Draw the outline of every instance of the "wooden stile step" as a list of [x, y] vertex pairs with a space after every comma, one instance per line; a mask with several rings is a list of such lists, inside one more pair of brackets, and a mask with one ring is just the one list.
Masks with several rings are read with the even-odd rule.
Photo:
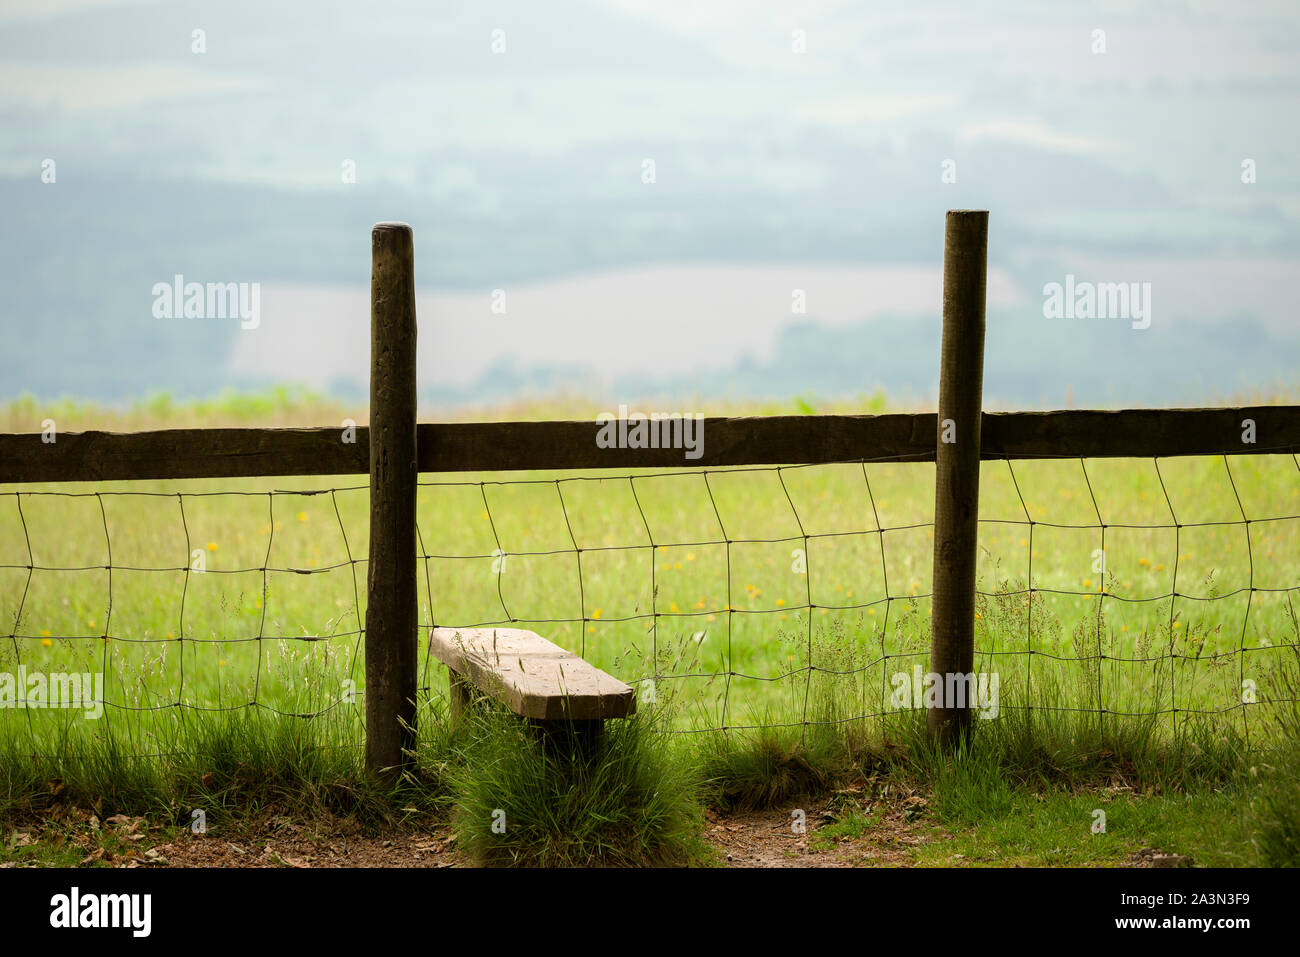
[[429, 652], [452, 671], [453, 706], [457, 711], [464, 701], [458, 701], [457, 679], [470, 683], [524, 717], [543, 722], [564, 721], [592, 721], [628, 717], [636, 711], [635, 689], [530, 630], [514, 628], [462, 628], [438, 627], [431, 630]]

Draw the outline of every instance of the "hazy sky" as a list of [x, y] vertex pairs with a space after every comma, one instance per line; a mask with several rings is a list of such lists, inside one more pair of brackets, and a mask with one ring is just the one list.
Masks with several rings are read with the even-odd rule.
[[[437, 354], [421, 374], [470, 380], [500, 360], [552, 362], [556, 353], [611, 376], [650, 318], [617, 322], [619, 302], [678, 309], [669, 330], [709, 323], [709, 366], [687, 347], [661, 350], [665, 374], [724, 368], [742, 355], [769, 356], [782, 327], [798, 320], [845, 326], [887, 313], [900, 321], [932, 314], [939, 298], [908, 300], [916, 276], [938, 277], [943, 210], [960, 206], [991, 209], [990, 263], [1008, 303], [1040, 315], [1043, 285], [1071, 273], [1094, 281], [1152, 282], [1156, 325], [1255, 322], [1300, 353], [1293, 289], [1299, 274], [1300, 7], [1293, 3], [776, 3], [573, 0], [553, 2], [117, 2], [113, 0], [6, 0], [0, 8], [0, 187], [16, 195], [0, 278], [19, 295], [0, 315], [10, 333], [36, 302], [54, 324], [83, 309], [31, 260], [53, 245], [126, 331], [85, 342], [86, 355], [115, 355], [128, 371], [107, 390], [128, 392], [141, 349], [171, 368], [184, 344], [149, 315], [147, 288], [179, 271], [198, 281], [259, 281], [265, 288], [261, 330], [206, 332], [230, 375], [324, 381], [365, 375], [365, 356], [336, 346], [277, 367], [283, 344], [351, 324], [367, 275], [364, 222], [403, 218], [416, 225], [422, 294], [442, 296]], [[46, 390], [79, 374], [75, 350], [10, 388]], [[861, 310], [843, 290], [844, 269], [868, 270]], [[493, 321], [485, 310], [493, 289], [504, 288], [518, 307]], [[58, 192], [21, 192], [55, 159]], [[809, 316], [790, 316], [790, 283], [808, 287]], [[327, 234], [335, 253], [310, 251]], [[130, 250], [163, 244], [134, 263]], [[247, 216], [229, 196], [250, 197]], [[770, 288], [770, 305], [750, 294]]]
[[[759, 175], [773, 191], [798, 191], [836, 175], [823, 157], [754, 165], [754, 150], [833, 132], [853, 143], [888, 143], [900, 152], [927, 135], [963, 148], [987, 139], [1100, 160], [1125, 173], [1143, 173], [1192, 200], [1238, 207], [1253, 202], [1222, 169], [1247, 155], [1264, 160], [1270, 185], [1290, 188], [1269, 198], [1294, 214], [1296, 124], [1278, 109], [1296, 106], [1300, 21], [1293, 3], [963, 4], [766, 3], [599, 0], [534, 3], [336, 3], [233, 0], [220, 4], [59, 0], [6, 1], [0, 19], [0, 105], [21, 125], [6, 136], [3, 168], [16, 175], [31, 171], [34, 142], [104, 165], [117, 161], [179, 176], [197, 174], [295, 187], [330, 186], [339, 180], [334, 154], [358, 158], [362, 174], [424, 188], [492, 192], [472, 169], [428, 168], [439, 151], [494, 149], [553, 155], [605, 143], [729, 143], [735, 153], [729, 167], [703, 163], [714, 176]], [[206, 53], [192, 53], [192, 30], [205, 30]], [[1093, 53], [1093, 30], [1105, 30], [1105, 54]], [[806, 53], [792, 52], [794, 30], [803, 30]], [[497, 29], [505, 52], [492, 52]]]

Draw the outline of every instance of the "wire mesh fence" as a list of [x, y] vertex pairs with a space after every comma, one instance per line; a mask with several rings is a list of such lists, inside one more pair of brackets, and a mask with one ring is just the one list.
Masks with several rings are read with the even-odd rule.
[[[934, 464], [861, 460], [849, 463], [421, 482], [417, 528], [422, 638], [432, 626], [531, 628], [636, 687], [643, 703], [673, 702], [679, 733], [868, 722], [921, 706], [914, 693], [928, 662]], [[1098, 721], [1205, 716], [1250, 730], [1251, 709], [1295, 698], [1281, 679], [1281, 660], [1300, 651], [1293, 598], [1300, 585], [1300, 460], [1292, 453], [1181, 459], [988, 461], [983, 464], [976, 654], [980, 674], [997, 675], [994, 708], [1095, 715]], [[14, 491], [0, 495], [0, 578], [3, 582], [6, 654], [15, 675], [98, 671], [107, 723], [163, 714], [203, 721], [206, 714], [255, 710], [312, 721], [330, 715], [355, 723], [361, 743], [368, 487], [197, 491]], [[58, 715], [29, 707], [24, 686], [0, 721], [25, 721], [37, 753], [55, 746]], [[445, 674], [422, 650], [420, 692], [424, 705], [446, 694]]]
[[[89, 716], [136, 745], [136, 756], [160, 757], [157, 729], [140, 718], [201, 719], [206, 715], [254, 710], [308, 720], [333, 713], [360, 722], [353, 707], [364, 683], [356, 659], [364, 634], [357, 552], [338, 502], [341, 494], [365, 494], [365, 487], [293, 491], [16, 491], [0, 495], [0, 570], [6, 618], [11, 624], [0, 658], [13, 687], [1, 720], [25, 722], [36, 754], [48, 753], [66, 731], [68, 717]], [[310, 543], [284, 548], [285, 524], [306, 526], [309, 514], [296, 501], [321, 503], [312, 510], [316, 522]], [[329, 543], [337, 544], [338, 557], [325, 563], [315, 557]], [[282, 612], [270, 615], [273, 594], [286, 597]], [[75, 679], [80, 675], [94, 685], [94, 699]], [[62, 680], [64, 700], [54, 692]], [[70, 679], [75, 700], [67, 701]]]

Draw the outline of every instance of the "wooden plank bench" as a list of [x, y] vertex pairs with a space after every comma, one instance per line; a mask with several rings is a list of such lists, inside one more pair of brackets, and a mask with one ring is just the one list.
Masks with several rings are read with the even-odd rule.
[[458, 628], [438, 627], [431, 629], [429, 653], [449, 668], [451, 717], [456, 721], [471, 702], [471, 685], [533, 723], [553, 741], [571, 731], [578, 744], [589, 746], [600, 741], [606, 719], [628, 717], [636, 711], [635, 689], [531, 631], [515, 628]]

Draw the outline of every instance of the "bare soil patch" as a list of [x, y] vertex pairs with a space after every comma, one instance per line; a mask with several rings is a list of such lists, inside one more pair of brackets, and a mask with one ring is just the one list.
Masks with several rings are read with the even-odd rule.
[[773, 809], [724, 814], [708, 811], [705, 838], [718, 852], [723, 867], [822, 867], [911, 866], [914, 862], [911, 849], [948, 837], [929, 820], [926, 798], [907, 790], [880, 789], [875, 781], [862, 781], [817, 800], [794, 801]]
[[325, 830], [295, 823], [225, 837], [212, 835], [190, 836], [156, 845], [155, 849], [170, 867], [286, 867], [290, 868], [353, 867], [452, 867], [465, 862], [456, 850], [454, 837], [446, 827], [437, 827], [424, 831], [396, 830], [386, 834], [368, 835], [347, 829]]

